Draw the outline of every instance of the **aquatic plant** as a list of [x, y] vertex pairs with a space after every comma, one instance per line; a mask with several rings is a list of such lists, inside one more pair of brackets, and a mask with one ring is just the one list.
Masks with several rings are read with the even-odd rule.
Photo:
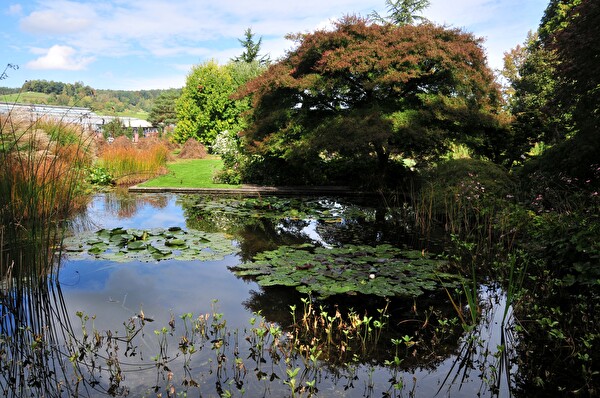
[[185, 230], [179, 227], [159, 228], [147, 230], [137, 229], [126, 229], [118, 227], [109, 230], [105, 229], [66, 237], [63, 242], [63, 247], [67, 256], [72, 259], [81, 258], [92, 258], [108, 260], [118, 262], [141, 261], [155, 261], [171, 259], [182, 260], [202, 260], [206, 261], [220, 259], [237, 251], [231, 239], [220, 233], [208, 233], [191, 229]]
[[447, 262], [422, 251], [400, 249], [391, 245], [385, 244], [377, 246], [357, 245], [350, 245], [334, 248], [315, 247], [311, 245], [291, 246], [281, 246], [275, 250], [263, 252], [256, 255], [253, 260], [230, 268], [237, 276], [255, 278], [260, 286], [271, 286], [278, 285], [295, 287], [299, 292], [315, 294], [321, 298], [339, 294], [362, 294], [386, 297], [397, 296], [417, 297], [425, 292], [438, 289], [440, 280], [449, 285], [455, 285], [460, 279], [457, 275], [445, 272]]

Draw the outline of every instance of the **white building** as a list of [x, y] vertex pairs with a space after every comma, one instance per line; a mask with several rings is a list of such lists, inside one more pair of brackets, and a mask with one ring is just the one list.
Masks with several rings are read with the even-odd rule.
[[[81, 124], [85, 129], [90, 129], [96, 132], [101, 132], [104, 124], [106, 124], [117, 118], [116, 116], [110, 116], [98, 115], [88, 108], [33, 104], [22, 104], [16, 103], [0, 102], [0, 114], [16, 114], [28, 116], [33, 120], [41, 118], [51, 118], [66, 123]], [[128, 128], [130, 127], [140, 134], [144, 134], [157, 131], [148, 121], [140, 119], [128, 117], [118, 117], [124, 126]]]

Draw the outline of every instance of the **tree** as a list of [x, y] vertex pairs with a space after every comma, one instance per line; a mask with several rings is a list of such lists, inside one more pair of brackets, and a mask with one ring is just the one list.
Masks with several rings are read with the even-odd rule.
[[235, 100], [230, 97], [237, 87], [257, 75], [262, 69], [257, 62], [249, 63], [233, 62], [224, 66], [219, 65], [214, 61], [209, 61], [203, 64], [193, 67], [187, 78], [186, 85], [176, 103], [177, 124], [173, 136], [176, 141], [183, 142], [190, 138], [195, 138], [207, 146], [211, 145], [219, 133], [226, 130], [234, 132], [240, 131], [244, 127], [242, 113], [249, 108], [249, 100]]
[[162, 126], [162, 127], [177, 123], [177, 117], [175, 109], [175, 104], [180, 94], [178, 90], [171, 90], [161, 93], [155, 100], [147, 120], [154, 126]]
[[556, 51], [559, 60], [557, 71], [560, 78], [556, 92], [557, 98], [564, 106], [573, 108], [574, 120], [580, 132], [592, 132], [598, 137], [598, 123], [600, 116], [600, 2], [590, 0], [579, 0], [580, 4], [572, 9], [565, 27], [555, 32], [551, 48]]
[[388, 13], [388, 16], [384, 17], [380, 16], [377, 12], [373, 11], [370, 16], [374, 21], [382, 23], [390, 23], [399, 26], [414, 24], [417, 20], [423, 22], [427, 20], [418, 14], [430, 5], [430, 0], [386, 0], [386, 4]]
[[556, 55], [542, 44], [537, 34], [530, 34], [523, 46], [519, 46], [510, 52], [505, 54], [505, 66], [503, 74], [508, 81], [510, 86], [508, 100], [509, 109], [513, 116], [510, 139], [507, 145], [509, 154], [507, 155], [509, 164], [517, 161], [537, 143], [544, 143], [550, 146], [561, 141], [572, 129], [569, 123], [570, 115], [569, 111], [560, 107], [554, 100], [557, 81], [555, 76], [556, 62]]
[[247, 28], [244, 33], [245, 37], [244, 39], [238, 39], [244, 50], [241, 55], [231, 60], [237, 62], [241, 62], [250, 63], [257, 62], [261, 65], [267, 65], [270, 61], [268, 54], [264, 56], [259, 56], [262, 42], [262, 37], [258, 39], [258, 43], [254, 41], [254, 34], [251, 29], [252, 28]]
[[538, 32], [541, 42], [549, 45], [550, 38], [558, 31], [564, 28], [569, 24], [568, 17], [570, 14], [572, 9], [582, 3], [582, 0], [550, 0], [542, 18]]
[[384, 173], [391, 155], [426, 161], [443, 153], [450, 142], [463, 142], [483, 152], [489, 147], [487, 138], [500, 125], [495, 113], [499, 110], [500, 94], [491, 71], [487, 66], [481, 43], [470, 34], [429, 24], [396, 26], [371, 24], [359, 17], [347, 17], [336, 23], [336, 30], [320, 30], [313, 33], [293, 36], [298, 42], [298, 47], [238, 92], [237, 97], [252, 96], [254, 108], [250, 127], [246, 130], [247, 150], [263, 159], [283, 161], [287, 167], [317, 163], [342, 158], [376, 159], [380, 172]]

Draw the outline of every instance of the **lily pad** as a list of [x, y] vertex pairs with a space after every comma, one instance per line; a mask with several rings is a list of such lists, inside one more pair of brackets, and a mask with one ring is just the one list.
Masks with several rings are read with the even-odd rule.
[[207, 261], [223, 259], [226, 255], [234, 254], [238, 251], [231, 238], [221, 233], [210, 233], [193, 230], [184, 230], [178, 226], [165, 229], [139, 230], [117, 228], [110, 230], [103, 229], [98, 231], [66, 238], [63, 243], [66, 254], [71, 259], [94, 258], [119, 262], [140, 261], [155, 261], [169, 259], [173, 259], [186, 261], [193, 260]]
[[292, 286], [301, 292], [314, 294], [324, 297], [340, 294], [361, 294], [388, 297], [395, 296], [416, 297], [433, 290], [440, 288], [440, 281], [447, 285], [459, 285], [461, 277], [444, 272], [447, 262], [420, 251], [402, 249], [386, 244], [377, 246], [351, 245], [336, 248], [312, 247], [282, 246], [275, 250], [260, 253], [254, 257], [253, 261], [244, 263], [231, 268], [237, 276], [254, 278], [260, 286]]

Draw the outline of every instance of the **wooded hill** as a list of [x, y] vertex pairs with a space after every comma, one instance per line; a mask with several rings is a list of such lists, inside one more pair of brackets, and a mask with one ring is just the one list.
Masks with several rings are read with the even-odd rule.
[[171, 94], [178, 97], [180, 89], [169, 89], [163, 90], [159, 89], [134, 91], [120, 90], [107, 90], [95, 89], [80, 82], [72, 83], [66, 83], [42, 80], [30, 80], [25, 82], [23, 86], [19, 88], [0, 87], [0, 101], [5, 102], [42, 104], [68, 106], [87, 107], [99, 114], [135, 117], [146, 120], [154, 105], [156, 99], [163, 94]]

